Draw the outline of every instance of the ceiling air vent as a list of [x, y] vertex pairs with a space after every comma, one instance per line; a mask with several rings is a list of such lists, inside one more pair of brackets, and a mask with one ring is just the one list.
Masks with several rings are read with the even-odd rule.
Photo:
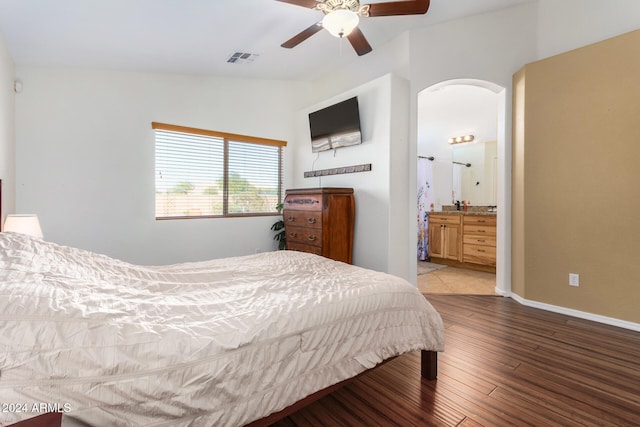
[[228, 63], [241, 64], [247, 64], [252, 62], [260, 55], [251, 53], [241, 52], [235, 52], [229, 56], [227, 60]]

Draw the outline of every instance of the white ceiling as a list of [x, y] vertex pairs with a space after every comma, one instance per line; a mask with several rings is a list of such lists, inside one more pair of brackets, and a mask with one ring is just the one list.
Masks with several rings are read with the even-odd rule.
[[[76, 67], [244, 77], [255, 78], [304, 80], [314, 78], [324, 71], [359, 59], [345, 39], [341, 50], [340, 41], [323, 30], [292, 50], [281, 48], [280, 44], [322, 18], [321, 12], [273, 0], [0, 0], [0, 32], [14, 60], [17, 65]], [[507, 7], [531, 0], [432, 0], [427, 15], [362, 18], [360, 27], [374, 49], [411, 28], [429, 26], [437, 23]], [[245, 64], [228, 64], [226, 59], [235, 51], [259, 54], [253, 62]], [[371, 0], [367, 3], [380, 3], [380, 0]]]

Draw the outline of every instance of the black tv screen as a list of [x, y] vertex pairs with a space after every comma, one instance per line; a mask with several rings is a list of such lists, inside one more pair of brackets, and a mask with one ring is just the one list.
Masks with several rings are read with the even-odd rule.
[[309, 118], [312, 146], [312, 151], [317, 152], [361, 143], [361, 137], [359, 108], [357, 96], [309, 114]]

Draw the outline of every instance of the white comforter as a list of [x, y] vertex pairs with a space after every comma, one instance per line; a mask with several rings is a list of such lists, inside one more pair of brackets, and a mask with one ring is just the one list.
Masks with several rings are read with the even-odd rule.
[[281, 409], [314, 392], [355, 375], [392, 356], [418, 349], [443, 351], [443, 326], [439, 315], [413, 286], [397, 277], [348, 265], [305, 253], [285, 251], [160, 267], [136, 266], [100, 255], [11, 233], [0, 234], [0, 425], [57, 409], [64, 413], [63, 426], [81, 421], [90, 425], [119, 426], [242, 425]]

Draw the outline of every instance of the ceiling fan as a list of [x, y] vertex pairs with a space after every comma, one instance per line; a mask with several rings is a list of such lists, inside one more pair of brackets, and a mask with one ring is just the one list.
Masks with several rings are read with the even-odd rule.
[[346, 37], [358, 55], [362, 56], [372, 51], [372, 48], [358, 26], [360, 17], [369, 17], [425, 14], [429, 8], [430, 0], [413, 0], [388, 2], [360, 5], [360, 0], [326, 0], [322, 1], [312, 0], [276, 0], [286, 3], [322, 11], [324, 14], [324, 18], [280, 45], [285, 48], [293, 48], [324, 28], [336, 37], [342, 38]]

